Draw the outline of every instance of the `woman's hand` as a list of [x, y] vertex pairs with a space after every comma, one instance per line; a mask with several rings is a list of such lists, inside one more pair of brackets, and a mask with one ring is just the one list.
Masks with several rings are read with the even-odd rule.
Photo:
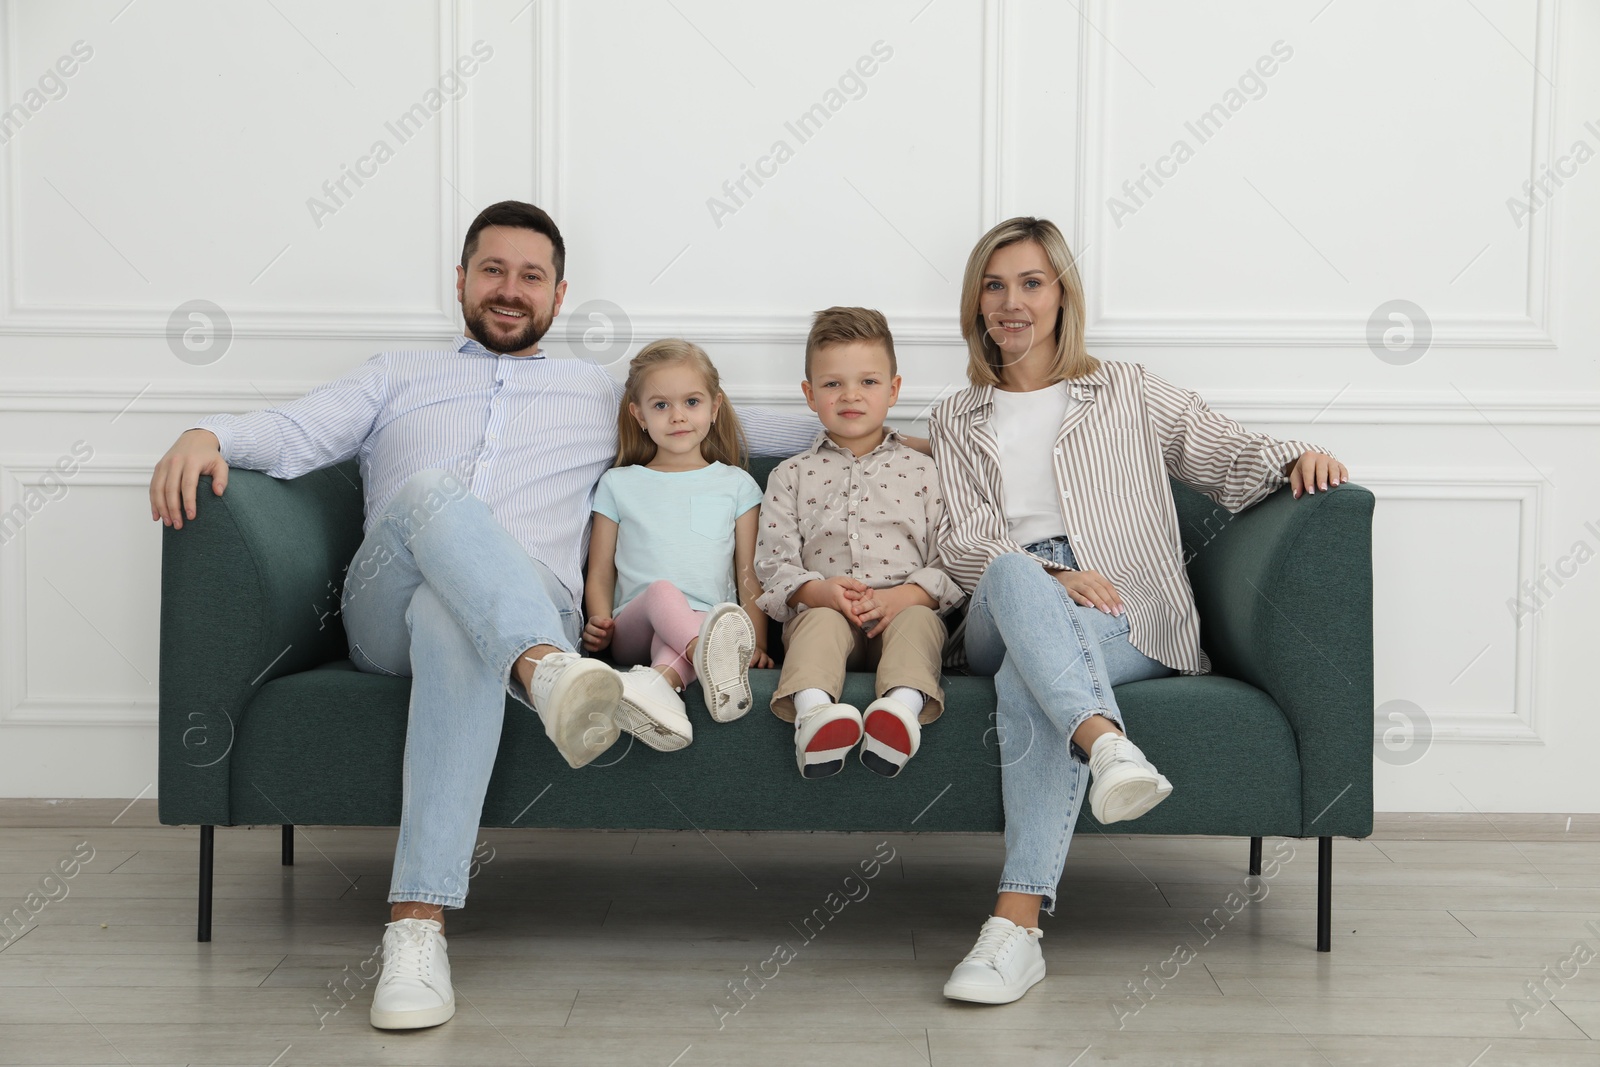
[[749, 667], [753, 669], [769, 669], [774, 667], [775, 663], [764, 648], [757, 647], [752, 655]]
[[585, 651], [593, 653], [603, 650], [611, 644], [614, 634], [614, 619], [609, 616], [591, 616], [587, 622], [582, 634], [582, 644]]
[[1051, 573], [1061, 583], [1075, 603], [1085, 607], [1094, 607], [1106, 613], [1120, 616], [1124, 610], [1123, 603], [1110, 581], [1097, 572], [1090, 570], [1063, 570]]
[[1304, 492], [1314, 494], [1318, 488], [1327, 491], [1331, 486], [1337, 486], [1348, 479], [1348, 471], [1344, 464], [1324, 453], [1307, 451], [1294, 461], [1288, 472], [1293, 495], [1297, 500]]

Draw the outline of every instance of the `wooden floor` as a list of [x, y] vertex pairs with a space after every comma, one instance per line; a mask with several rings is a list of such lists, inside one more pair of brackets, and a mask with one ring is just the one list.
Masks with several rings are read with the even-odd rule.
[[[1002, 848], [997, 836], [486, 831], [469, 909], [452, 914], [448, 933], [459, 1007], [455, 1020], [431, 1032], [380, 1033], [366, 1022], [395, 831], [308, 827], [297, 836], [297, 866], [280, 866], [278, 827], [218, 829], [215, 940], [194, 942], [196, 830], [158, 827], [152, 803], [0, 801], [0, 912], [45, 902], [25, 934], [0, 949], [0, 1064], [364, 1064], [845, 1065], [1368, 1064], [1600, 1064], [1600, 816], [1382, 816], [1370, 841], [1336, 841], [1333, 953], [1314, 952], [1315, 841], [1267, 842], [1268, 878], [1246, 884], [1247, 842], [1205, 838], [1079, 837], [1068, 860], [1059, 915], [1044, 922], [1049, 977], [1017, 1004], [995, 1008], [944, 1001], [940, 986], [974, 939], [996, 883]], [[75, 851], [94, 856], [63, 883], [44, 878]], [[891, 855], [869, 881], [860, 864]], [[1543, 982], [1548, 998], [1530, 999], [1527, 984]]]

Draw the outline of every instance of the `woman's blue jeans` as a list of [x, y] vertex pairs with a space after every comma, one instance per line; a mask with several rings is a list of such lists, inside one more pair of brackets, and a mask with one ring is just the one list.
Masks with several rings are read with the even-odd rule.
[[1053, 915], [1056, 891], [1090, 777], [1085, 753], [1071, 742], [1072, 733], [1092, 715], [1102, 714], [1125, 730], [1112, 690], [1113, 685], [1171, 674], [1171, 669], [1138, 651], [1128, 640], [1129, 619], [1075, 604], [1059, 581], [1041, 565], [1039, 556], [1076, 568], [1068, 541], [1058, 538], [1027, 545], [1027, 552], [1001, 555], [988, 565], [973, 594], [966, 621], [965, 648], [972, 671], [995, 676], [1005, 824], [1006, 859], [999, 890], [1042, 896], [1044, 910]]
[[346, 573], [342, 610], [353, 661], [361, 671], [413, 678], [404, 761], [403, 805], [389, 900], [463, 906], [483, 803], [499, 745], [508, 691], [526, 703], [521, 687], [509, 679], [517, 656], [541, 643], [572, 652], [580, 635], [581, 620], [570, 593], [547, 567], [532, 558], [454, 473], [430, 469], [414, 476], [394, 497], [366, 537]]

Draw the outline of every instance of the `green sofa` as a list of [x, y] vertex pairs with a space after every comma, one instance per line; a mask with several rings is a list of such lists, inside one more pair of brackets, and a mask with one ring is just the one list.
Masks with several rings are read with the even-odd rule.
[[[351, 461], [286, 482], [238, 469], [221, 499], [202, 478], [196, 518], [163, 533], [159, 738], [161, 822], [200, 826], [200, 941], [209, 940], [214, 827], [282, 824], [285, 863], [292, 863], [292, 825], [396, 825], [399, 819], [409, 680], [358, 673], [350, 662], [338, 608], [342, 575], [362, 539], [363, 499], [357, 465]], [[1176, 482], [1173, 488], [1213, 675], [1141, 681], [1116, 688], [1130, 732], [1176, 787], [1169, 801], [1115, 832], [1251, 837], [1250, 871], [1258, 874], [1262, 836], [1319, 837], [1318, 949], [1329, 950], [1332, 837], [1367, 837], [1372, 825], [1371, 492], [1351, 483], [1295, 502], [1286, 488], [1237, 516]], [[482, 825], [575, 828], [999, 832], [1003, 822], [991, 678], [948, 677], [947, 711], [919, 755], [896, 780], [858, 772], [813, 782], [792, 773], [792, 728], [765, 711], [778, 673], [753, 671], [757, 709], [734, 724], [713, 726], [694, 688], [689, 697], [697, 737], [689, 749], [664, 755], [624, 738], [593, 766], [571, 771], [544, 737], [535, 715], [509, 697], [502, 739], [482, 818]], [[843, 699], [866, 706], [872, 678], [852, 674]], [[1078, 832], [1099, 830], [1085, 804]], [[763, 482], [773, 463], [757, 461], [752, 472]]]

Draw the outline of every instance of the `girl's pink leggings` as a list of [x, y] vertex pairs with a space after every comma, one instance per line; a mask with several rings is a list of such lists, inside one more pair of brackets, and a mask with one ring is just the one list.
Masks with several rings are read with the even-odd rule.
[[612, 645], [613, 657], [619, 665], [649, 664], [655, 668], [670, 667], [676, 672], [686, 688], [696, 677], [693, 665], [683, 654], [688, 645], [698, 637], [705, 613], [693, 609], [682, 592], [669, 582], [663, 580], [651, 583], [644, 592], [631, 601], [614, 617], [615, 625]]

